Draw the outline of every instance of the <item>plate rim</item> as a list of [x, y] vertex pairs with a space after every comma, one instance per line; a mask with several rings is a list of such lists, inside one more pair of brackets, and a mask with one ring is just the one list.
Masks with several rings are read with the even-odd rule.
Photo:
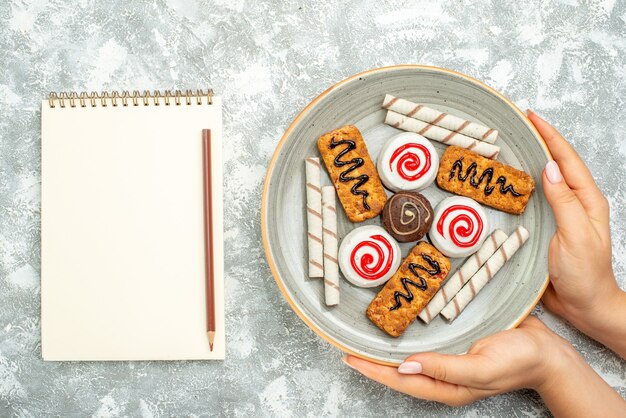
[[[283, 297], [287, 301], [291, 308], [304, 323], [320, 337], [343, 352], [374, 363], [386, 366], [398, 367], [399, 363], [385, 361], [356, 352], [332, 338], [311, 321], [300, 309], [286, 291], [285, 286], [274, 261], [269, 244], [267, 218], [267, 209], [270, 180], [272, 175], [279, 155], [287, 139], [300, 122], [310, 111], [315, 105], [335, 90], [346, 84], [366, 75], [403, 69], [426, 70], [445, 73], [462, 78], [486, 90], [504, 101], [521, 119], [533, 133], [535, 138], [550, 161], [554, 158], [540, 134], [528, 118], [512, 101], [496, 90], [479, 80], [457, 71], [441, 67], [417, 64], [402, 64], [390, 66], [380, 67], [364, 71], [348, 77], [334, 84], [320, 94], [298, 113], [283, 134], [275, 149], [267, 169], [262, 192], [261, 207], [261, 230], [265, 256], [273, 277]], [[537, 297], [530, 305], [507, 330], [515, 328], [528, 316], [541, 299], [549, 284], [549, 274], [548, 274]]]

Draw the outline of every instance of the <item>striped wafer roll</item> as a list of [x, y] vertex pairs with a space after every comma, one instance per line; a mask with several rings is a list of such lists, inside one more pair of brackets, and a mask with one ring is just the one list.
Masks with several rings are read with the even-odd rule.
[[440, 313], [440, 312], [487, 260], [505, 241], [509, 237], [502, 230], [496, 229], [484, 242], [478, 251], [469, 257], [465, 262], [446, 282], [425, 308], [421, 312], [419, 316], [426, 324], [430, 323], [434, 317]]
[[440, 142], [449, 145], [454, 145], [471, 150], [476, 153], [488, 158], [495, 159], [501, 150], [498, 146], [477, 140], [459, 133], [452, 131], [409, 117], [400, 114], [388, 109], [385, 121], [385, 123], [399, 129], [416, 133], [432, 140]]
[[435, 109], [387, 94], [384, 99], [382, 107], [418, 120], [450, 130], [479, 140], [487, 143], [494, 144], [498, 135], [498, 131], [493, 129]]
[[333, 306], [338, 305], [340, 300], [339, 277], [339, 273], [337, 256], [338, 252], [337, 231], [336, 196], [334, 186], [324, 186], [322, 189], [322, 206], [323, 228], [324, 273], [325, 300], [327, 306]]
[[519, 226], [505, 241], [495, 253], [488, 259], [484, 265], [468, 282], [444, 308], [441, 312], [442, 316], [451, 321], [455, 319], [487, 283], [529, 238], [529, 233], [524, 227]]
[[322, 219], [321, 188], [321, 168], [319, 158], [308, 157], [305, 161], [306, 173], [307, 216], [308, 240], [308, 264], [309, 278], [324, 277], [323, 264]]

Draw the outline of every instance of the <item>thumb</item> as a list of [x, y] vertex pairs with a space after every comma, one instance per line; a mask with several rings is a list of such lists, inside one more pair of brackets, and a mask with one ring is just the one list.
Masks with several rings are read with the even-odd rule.
[[588, 222], [588, 217], [580, 201], [565, 181], [562, 175], [559, 167], [555, 160], [551, 160], [547, 164], [543, 173], [543, 188], [545, 196], [553, 211], [558, 230], [568, 238], [575, 238], [580, 232], [580, 226]]
[[563, 306], [558, 297], [552, 283], [549, 283], [547, 288], [542, 296], [541, 300], [544, 306], [549, 311], [558, 316], [563, 316]]
[[407, 358], [398, 368], [398, 372], [404, 374], [420, 374], [428, 376], [436, 380], [471, 387], [480, 387], [484, 372], [483, 362], [481, 357], [473, 354], [455, 355], [448, 355], [432, 352], [415, 354]]

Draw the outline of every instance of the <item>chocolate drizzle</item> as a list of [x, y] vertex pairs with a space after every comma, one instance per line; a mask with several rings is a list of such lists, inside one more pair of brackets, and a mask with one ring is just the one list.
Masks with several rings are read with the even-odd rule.
[[398, 309], [401, 305], [401, 299], [405, 299], [410, 304], [414, 298], [414, 296], [408, 285], [410, 284], [423, 291], [427, 291], [428, 287], [426, 280], [422, 277], [421, 277], [417, 271], [419, 269], [426, 271], [429, 275], [433, 276], [441, 273], [441, 271], [439, 263], [426, 254], [421, 254], [421, 257], [430, 265], [430, 269], [415, 263], [410, 263], [408, 267], [411, 272], [419, 281], [419, 284], [407, 277], [402, 278], [401, 280], [405, 293], [399, 291], [395, 291], [394, 294], [395, 305], [389, 309], [392, 311]]
[[[496, 185], [491, 185], [493, 178], [494, 172], [493, 168], [490, 167], [484, 170], [476, 181], [477, 171], [477, 166], [476, 162], [472, 162], [467, 168], [463, 176], [463, 156], [461, 156], [452, 166], [449, 176], [449, 180], [452, 180], [456, 174], [460, 181], [465, 182], [469, 178], [470, 183], [474, 188], [478, 188], [483, 182], [486, 179], [485, 185], [483, 190], [485, 195], [488, 196], [494, 191]], [[515, 191], [512, 184], [506, 185], [507, 180], [505, 176], [499, 176], [494, 184], [500, 184], [499, 192], [504, 195], [510, 192], [513, 196], [518, 197], [522, 195], [516, 191]]]
[[354, 140], [346, 140], [336, 141], [333, 136], [329, 148], [332, 149], [340, 145], [346, 144], [348, 146], [336, 155], [334, 162], [335, 167], [342, 167], [349, 164], [353, 164], [340, 174], [339, 179], [343, 183], [357, 180], [351, 189], [352, 194], [363, 196], [363, 205], [366, 210], [371, 210], [367, 202], [367, 198], [370, 194], [365, 190], [359, 190], [359, 188], [369, 180], [369, 176], [364, 174], [356, 177], [346, 176], [351, 172], [364, 165], [364, 159], [359, 157], [346, 161], [339, 159], [349, 152], [355, 149], [356, 145]]
[[426, 254], [421, 254], [421, 257], [431, 266], [431, 270], [425, 267], [418, 264], [412, 263], [409, 266], [409, 268], [414, 275], [418, 276], [414, 269], [417, 268], [421, 269], [425, 271], [432, 276], [439, 274], [441, 271], [439, 263]]

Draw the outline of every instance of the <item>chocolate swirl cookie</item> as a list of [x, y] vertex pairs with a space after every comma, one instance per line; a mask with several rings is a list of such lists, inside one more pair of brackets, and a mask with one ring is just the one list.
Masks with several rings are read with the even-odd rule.
[[434, 217], [434, 213], [430, 203], [424, 196], [419, 193], [413, 192], [400, 192], [395, 194], [387, 201], [382, 214], [382, 222], [384, 229], [399, 242], [410, 242], [419, 240], [427, 233], [431, 226]]

